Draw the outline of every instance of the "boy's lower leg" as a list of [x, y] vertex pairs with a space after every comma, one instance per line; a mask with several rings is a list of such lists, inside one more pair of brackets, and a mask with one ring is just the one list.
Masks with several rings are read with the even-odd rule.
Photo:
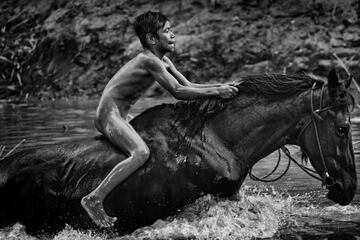
[[125, 180], [128, 176], [141, 166], [147, 159], [133, 159], [139, 157], [131, 156], [123, 161], [116, 165], [100, 184], [96, 189], [89, 194], [82, 198], [81, 203], [83, 207], [96, 224], [102, 227], [111, 227], [117, 219], [116, 217], [110, 217], [105, 211], [103, 205], [103, 201], [109, 192], [113, 189], [120, 183]]

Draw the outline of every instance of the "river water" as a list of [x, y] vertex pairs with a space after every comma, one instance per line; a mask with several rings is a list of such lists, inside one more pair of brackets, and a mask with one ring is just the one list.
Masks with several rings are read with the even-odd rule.
[[[320, 182], [311, 178], [293, 164], [289, 171], [283, 178], [276, 182], [267, 184], [253, 181], [247, 178], [237, 195], [230, 199], [218, 199], [210, 195], [205, 196], [181, 210], [178, 214], [156, 222], [150, 226], [141, 228], [126, 236], [107, 235], [91, 231], [83, 232], [67, 226], [57, 234], [50, 236], [45, 234], [35, 237], [25, 234], [23, 225], [19, 224], [0, 229], [0, 239], [52, 239], [56, 240], [81, 239], [197, 239], [315, 239], [360, 239], [360, 188], [359, 183], [355, 198], [349, 206], [340, 206], [328, 200], [325, 196], [326, 192], [321, 186]], [[95, 112], [97, 101], [77, 101], [46, 102], [27, 104], [0, 103], [0, 145], [7, 146], [2, 156], [21, 142], [15, 151], [28, 148], [83, 138], [97, 134], [92, 122]], [[360, 154], [360, 111], [352, 114], [352, 132], [359, 180], [360, 167], [359, 160]], [[277, 153], [273, 153], [258, 163], [253, 171], [257, 175], [262, 175], [273, 169], [277, 159]], [[144, 99], [135, 105], [132, 114], [136, 115], [144, 109], [160, 103], [174, 101], [166, 99], [162, 100]], [[289, 147], [295, 157], [299, 158], [299, 149], [295, 147]], [[285, 168], [286, 160], [280, 164], [280, 170]], [[278, 171], [274, 176], [282, 172]]]

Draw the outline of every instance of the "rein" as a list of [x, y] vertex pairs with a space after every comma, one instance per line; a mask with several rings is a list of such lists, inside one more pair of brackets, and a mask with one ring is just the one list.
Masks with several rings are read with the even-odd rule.
[[[323, 120], [320, 115], [322, 112], [330, 110], [333, 106], [322, 108], [323, 94], [326, 84], [323, 84], [321, 90], [319, 108], [314, 110], [314, 105], [313, 96], [316, 84], [315, 82], [311, 89], [311, 108], [312, 114], [310, 119], [304, 126], [301, 130], [298, 136], [298, 142], [300, 143], [301, 137], [307, 128], [313, 123], [315, 131], [316, 139], [324, 171], [323, 175], [320, 177], [316, 176], [317, 172], [297, 162], [291, 155], [289, 150], [283, 145], [278, 151], [278, 160], [276, 165], [273, 170], [269, 173], [261, 177], [255, 176], [252, 172], [252, 168], [250, 169], [249, 174], [250, 178], [253, 180], [265, 182], [273, 182], [278, 180], [286, 174], [289, 169], [291, 162], [294, 162], [301, 169], [306, 173], [312, 177], [318, 180], [322, 181], [322, 185], [324, 186], [330, 187], [335, 184], [334, 178], [330, 177], [326, 166], [325, 159], [323, 155], [322, 147], [320, 142], [319, 133], [318, 129], [317, 122]], [[280, 149], [283, 151], [288, 158], [288, 163], [286, 168], [283, 173], [279, 176], [273, 179], [265, 179], [274, 173], [278, 167], [281, 159]]]

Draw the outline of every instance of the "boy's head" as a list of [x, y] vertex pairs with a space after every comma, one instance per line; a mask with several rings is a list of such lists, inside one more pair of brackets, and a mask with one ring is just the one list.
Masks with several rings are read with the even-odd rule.
[[135, 31], [140, 41], [144, 48], [148, 48], [150, 47], [148, 44], [147, 40], [148, 34], [156, 38], [158, 38], [158, 36], [157, 32], [159, 29], [164, 27], [165, 23], [169, 21], [167, 17], [161, 13], [159, 12], [155, 12], [149, 11], [147, 12], [142, 14], [136, 17], [134, 24]]

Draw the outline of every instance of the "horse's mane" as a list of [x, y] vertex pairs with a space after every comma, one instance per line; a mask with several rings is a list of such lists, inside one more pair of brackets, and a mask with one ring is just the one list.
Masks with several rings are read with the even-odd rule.
[[241, 92], [244, 92], [258, 94], [271, 100], [277, 100], [281, 99], [298, 94], [306, 90], [311, 88], [314, 82], [319, 82], [321, 86], [325, 82], [316, 80], [304, 74], [296, 75], [274, 74], [266, 74], [264, 75], [255, 75], [249, 76], [242, 78], [237, 86], [241, 95]]
[[[237, 99], [240, 100], [246, 96], [256, 95], [267, 100], [268, 102], [281, 100], [282, 99], [299, 94], [311, 88], [315, 82], [320, 84], [315, 85], [317, 88], [323, 85], [325, 82], [310, 77], [304, 74], [300, 75], [270, 74], [265, 75], [253, 75], [243, 77], [236, 82], [235, 85], [239, 90], [238, 95], [232, 99], [223, 99], [216, 97], [208, 97], [200, 99], [185, 101], [180, 101], [174, 104], [167, 104], [159, 105], [145, 111], [142, 115], [139, 122], [149, 122], [148, 120], [161, 115], [166, 121], [173, 119], [177, 127], [184, 127], [185, 131], [183, 136], [191, 137], [203, 128], [204, 122], [218, 113], [223, 110], [228, 103]], [[162, 114], [158, 114], [160, 110]]]
[[[313, 86], [314, 82], [319, 83], [317, 87], [321, 86], [326, 82], [312, 78], [305, 74], [297, 75], [273, 74], [267, 74], [265, 75], [256, 75], [246, 76], [239, 79], [235, 85], [239, 90], [238, 97], [240, 97], [245, 94], [255, 94], [267, 99], [269, 101], [275, 101], [299, 94], [309, 89]], [[213, 97], [208, 97], [206, 98], [188, 101], [180, 101], [175, 104], [176, 110], [180, 111], [179, 115], [184, 116], [184, 115], [197, 116], [201, 119], [206, 119], [223, 110], [227, 102], [232, 101]]]

